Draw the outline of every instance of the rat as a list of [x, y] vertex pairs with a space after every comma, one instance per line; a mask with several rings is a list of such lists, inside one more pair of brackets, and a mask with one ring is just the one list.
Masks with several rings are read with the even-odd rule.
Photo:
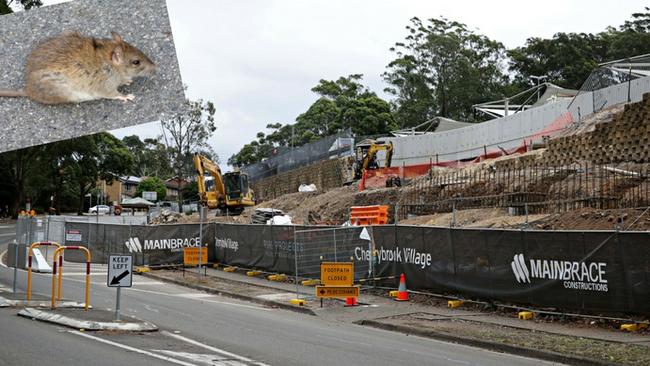
[[153, 75], [157, 67], [142, 51], [124, 41], [118, 33], [112, 31], [110, 40], [84, 36], [76, 31], [63, 33], [56, 37], [45, 40], [33, 49], [27, 58], [24, 88], [16, 90], [0, 90], [0, 97], [26, 97], [34, 101], [46, 104], [74, 103], [100, 99], [113, 99], [128, 102], [136, 97], [132, 94], [125, 95], [118, 91], [118, 86], [131, 84], [133, 78]]

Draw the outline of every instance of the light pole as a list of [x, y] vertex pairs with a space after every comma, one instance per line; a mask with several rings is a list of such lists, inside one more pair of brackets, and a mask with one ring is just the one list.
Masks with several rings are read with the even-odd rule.
[[540, 96], [540, 89], [539, 91], [540, 82], [541, 80], [545, 80], [547, 77], [548, 76], [541, 75], [539, 76], [531, 75], [530, 78], [536, 80], [537, 90], [537, 100], [539, 100]]

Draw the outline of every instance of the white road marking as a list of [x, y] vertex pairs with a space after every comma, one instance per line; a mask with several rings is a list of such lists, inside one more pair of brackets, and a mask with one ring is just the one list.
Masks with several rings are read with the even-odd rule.
[[168, 350], [151, 350], [153, 351], [162, 353], [171, 356], [188, 359], [194, 362], [203, 364], [211, 366], [246, 366], [250, 364], [223, 357], [219, 355], [215, 354], [200, 354], [196, 353], [180, 352]]
[[170, 357], [157, 354], [147, 351], [126, 345], [104, 339], [81, 332], [74, 330], [68, 332], [70, 333], [90, 339], [103, 343], [134, 352], [146, 355], [152, 357], [180, 365], [187, 366], [197, 366], [196, 364], [190, 363]]
[[262, 366], [270, 366], [264, 363], [253, 360], [246, 357], [242, 356], [220, 349], [216, 347], [210, 346], [189, 338], [176, 334], [166, 331], [162, 331], [162, 335], [163, 334], [170, 337], [178, 339], [190, 344], [201, 347], [206, 349], [231, 358], [234, 359], [251, 364]]
[[3, 233], [5, 234], [0, 234], [0, 237], [7, 237], [14, 236], [14, 238], [16, 234], [14, 233]]
[[14, 225], [0, 225], [0, 229], [4, 229], [13, 228], [16, 226]]
[[5, 268], [9, 268], [8, 267], [2, 260], [2, 257], [3, 259], [8, 250], [6, 250], [1, 253], [0, 254], [0, 266]]
[[172, 295], [177, 297], [192, 298], [202, 298], [211, 297], [215, 296], [207, 293], [182, 293], [178, 294]]

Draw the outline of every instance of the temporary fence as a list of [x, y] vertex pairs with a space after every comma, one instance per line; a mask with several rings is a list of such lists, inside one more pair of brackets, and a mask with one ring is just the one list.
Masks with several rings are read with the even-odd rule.
[[331, 158], [348, 156], [352, 155], [354, 141], [350, 130], [346, 130], [330, 136], [325, 137], [317, 141], [300, 146], [292, 149], [284, 148], [286, 150], [261, 162], [242, 167], [242, 171], [249, 175], [251, 182], [302, 167], [317, 161]]
[[513, 214], [536, 213], [558, 213], [588, 207], [599, 209], [635, 208], [650, 206], [650, 165], [629, 163], [623, 164], [599, 165], [584, 162], [563, 166], [528, 165], [524, 166], [478, 166], [474, 169], [462, 169], [446, 171], [430, 170], [427, 175], [405, 182], [398, 204], [397, 215], [398, 220], [402, 220], [412, 215], [423, 215], [465, 209], [502, 207], [511, 209]]
[[[495, 301], [563, 309], [650, 314], [650, 304], [646, 301], [650, 293], [650, 248], [647, 244], [648, 232], [604, 231], [553, 231], [450, 228], [395, 225], [371, 226], [371, 241], [361, 238], [362, 227], [325, 227], [254, 225], [212, 223], [203, 225], [203, 232], [198, 224], [146, 226], [65, 222], [66, 233], [73, 232], [73, 237], [67, 237], [69, 245], [82, 245], [91, 250], [94, 263], [106, 263], [108, 254], [131, 253], [137, 265], [181, 264], [183, 259], [182, 248], [202, 245], [208, 246], [208, 261], [294, 276], [299, 280], [319, 278], [320, 261], [347, 261], [351, 257], [355, 267], [355, 280], [380, 279], [377, 285], [396, 286], [398, 274], [405, 273], [410, 289]], [[70, 253], [65, 260], [83, 262], [84, 258]]]
[[[294, 256], [295, 262], [294, 276], [297, 282], [301, 280], [320, 280], [320, 262], [354, 262], [355, 250], [359, 248], [368, 253], [373, 253], [372, 241], [360, 238], [362, 227], [333, 227], [331, 228], [299, 229], [294, 231], [295, 252]], [[373, 277], [372, 261], [357, 262], [354, 268], [354, 277], [356, 281]]]

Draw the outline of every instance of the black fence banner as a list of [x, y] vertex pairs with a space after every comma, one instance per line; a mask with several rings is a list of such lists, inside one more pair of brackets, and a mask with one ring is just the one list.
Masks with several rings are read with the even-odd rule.
[[[153, 226], [139, 225], [120, 225], [98, 224], [67, 222], [66, 227], [66, 232], [72, 230], [81, 234], [65, 240], [65, 245], [80, 245], [85, 246], [90, 250], [93, 263], [106, 263], [109, 254], [133, 254], [135, 265], [147, 265], [178, 264], [183, 262], [183, 247], [198, 247], [200, 242], [200, 224], [177, 224]], [[210, 253], [210, 248], [214, 242], [214, 226], [209, 224], [203, 224], [203, 245], [208, 247]], [[83, 256], [73, 251], [66, 253], [66, 260], [76, 262], [84, 262]]]
[[[406, 276], [408, 288], [495, 301], [562, 309], [650, 314], [650, 255], [650, 232], [503, 230], [386, 225], [372, 227], [370, 231], [374, 240], [374, 250], [367, 240], [359, 238], [360, 228], [337, 228], [337, 241], [354, 260], [355, 265], [374, 277]], [[208, 246], [209, 261], [273, 272], [293, 274], [295, 270], [295, 253], [300, 264], [330, 258], [332, 251], [323, 233], [316, 233], [319, 227], [228, 224], [211, 223], [203, 225], [203, 243]], [[198, 245], [199, 224], [146, 226], [111, 225], [68, 222], [66, 226], [66, 245], [85, 245], [91, 250], [93, 263], [104, 263], [110, 253], [129, 253], [135, 255], [135, 264], [182, 264], [182, 248]], [[82, 257], [73, 251], [66, 254], [66, 260], [83, 261]], [[389, 286], [398, 286], [395, 279], [379, 283]], [[297, 230], [301, 239], [294, 244]]]

